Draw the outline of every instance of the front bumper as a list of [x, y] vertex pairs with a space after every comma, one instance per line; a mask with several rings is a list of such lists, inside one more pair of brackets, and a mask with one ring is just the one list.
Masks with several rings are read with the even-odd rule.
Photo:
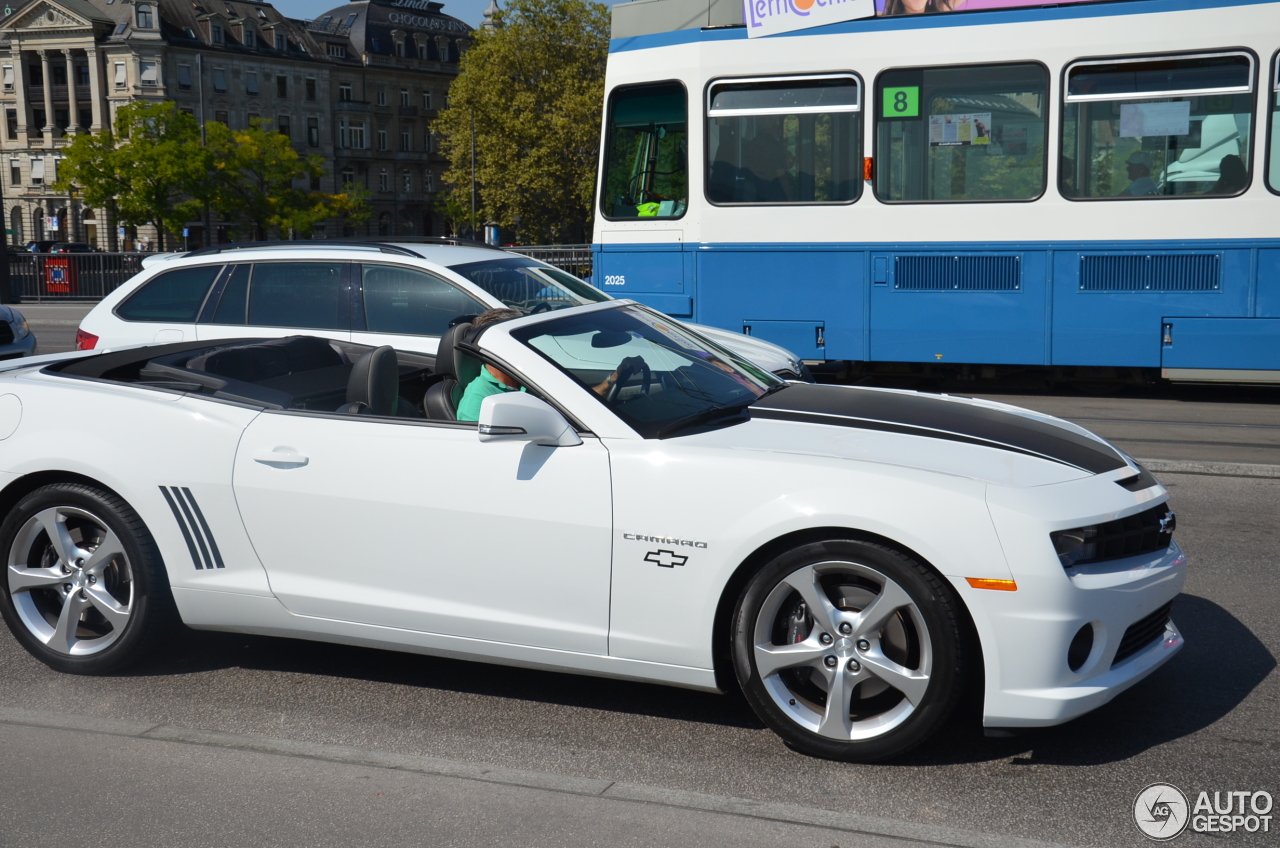
[[34, 333], [30, 333], [23, 338], [4, 345], [0, 345], [0, 361], [38, 355], [38, 344]]

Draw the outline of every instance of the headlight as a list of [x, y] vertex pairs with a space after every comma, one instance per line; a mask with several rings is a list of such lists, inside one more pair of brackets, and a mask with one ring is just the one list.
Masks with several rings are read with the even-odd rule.
[[1064, 567], [1070, 567], [1081, 561], [1089, 561], [1097, 558], [1097, 544], [1098, 526], [1092, 525], [1084, 527], [1055, 532], [1050, 534], [1055, 550]]
[[25, 318], [18, 317], [10, 324], [13, 328], [15, 340], [19, 340], [24, 338], [30, 334], [28, 322]]

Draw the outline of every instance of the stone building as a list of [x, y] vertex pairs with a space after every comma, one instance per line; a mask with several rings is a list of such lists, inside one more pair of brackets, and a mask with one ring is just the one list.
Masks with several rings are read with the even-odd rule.
[[[322, 155], [328, 174], [312, 188], [335, 192], [348, 182], [365, 186], [372, 194], [373, 214], [362, 235], [440, 235], [445, 224], [434, 203], [445, 164], [431, 136], [431, 120], [443, 105], [471, 30], [465, 23], [441, 13], [442, 4], [428, 0], [368, 0], [347, 4], [307, 22], [284, 18], [270, 4], [237, 0], [33, 0], [0, 18], [0, 106], [5, 116], [0, 151], [9, 164], [1, 175], [9, 243], [24, 244], [30, 240], [86, 241], [104, 249], [133, 246], [134, 237], [154, 246], [155, 232], [127, 233], [123, 244], [105, 209], [85, 208], [76, 196], [52, 192], [61, 152], [75, 134], [109, 127], [118, 107], [133, 100], [173, 101], [203, 124], [215, 120], [240, 129], [258, 117], [289, 137], [300, 153]], [[191, 221], [187, 230], [191, 246], [226, 237], [218, 222]], [[316, 235], [343, 236], [335, 221]]]

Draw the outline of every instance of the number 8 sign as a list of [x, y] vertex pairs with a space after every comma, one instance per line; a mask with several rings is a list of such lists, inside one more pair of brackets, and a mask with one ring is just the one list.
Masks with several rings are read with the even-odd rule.
[[888, 88], [883, 89], [883, 97], [882, 114], [884, 119], [891, 120], [898, 118], [912, 118], [919, 117], [919, 86]]

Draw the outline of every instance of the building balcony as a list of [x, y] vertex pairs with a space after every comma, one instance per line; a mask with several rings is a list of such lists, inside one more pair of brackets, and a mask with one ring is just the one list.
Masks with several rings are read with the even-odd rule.
[[368, 113], [372, 107], [370, 101], [346, 101], [338, 100], [335, 105], [335, 111], [344, 112], [355, 112]]

